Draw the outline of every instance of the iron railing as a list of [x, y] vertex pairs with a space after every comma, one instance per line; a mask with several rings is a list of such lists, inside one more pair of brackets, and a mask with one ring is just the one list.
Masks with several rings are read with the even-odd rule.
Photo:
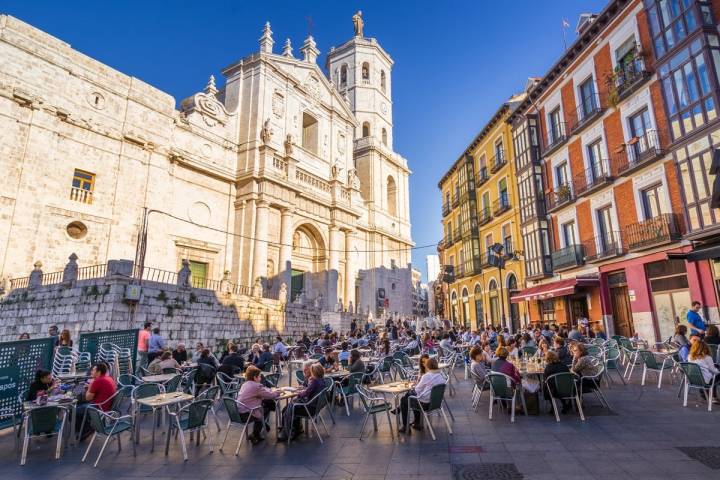
[[598, 188], [607, 183], [612, 181], [612, 176], [607, 165], [607, 160], [603, 159], [598, 159], [591, 168], [589, 168], [574, 177], [574, 182], [575, 192], [577, 196], [580, 196], [590, 192]]
[[571, 245], [552, 252], [552, 261], [554, 270], [560, 270], [583, 265], [585, 262], [585, 247], [581, 244], [579, 245]]
[[626, 226], [625, 231], [625, 239], [628, 249], [632, 251], [646, 249], [654, 246], [679, 240], [681, 236], [676, 215], [672, 214], [660, 214], [658, 216]]
[[551, 212], [561, 207], [570, 203], [574, 200], [573, 192], [569, 183], [559, 185], [555, 190], [550, 192], [546, 195], [547, 207], [548, 212]]
[[619, 64], [616, 68], [613, 79], [613, 84], [618, 96], [618, 100], [622, 100], [635, 90], [641, 84], [651, 76], [651, 72], [646, 67], [643, 56], [636, 56], [625, 64]]
[[497, 216], [509, 210], [511, 207], [509, 195], [507, 192], [503, 192], [493, 203], [493, 215]]
[[490, 173], [495, 173], [506, 164], [506, 159], [504, 153], [504, 149], [499, 149], [496, 154], [491, 160], [490, 165]]
[[477, 188], [478, 187], [488, 181], [489, 179], [488, 171], [486, 166], [485, 166], [480, 167], [477, 177], [476, 184]]
[[593, 93], [593, 94], [580, 98], [580, 104], [571, 115], [571, 119], [569, 127], [570, 133], [575, 134], [601, 115], [604, 109], [601, 104], [600, 99], [597, 93]]
[[656, 130], [647, 130], [642, 135], [631, 138], [626, 144], [625, 149], [617, 153], [615, 162], [619, 175], [627, 175], [637, 168], [649, 163], [661, 156], [662, 154], [658, 133]]
[[601, 260], [607, 258], [618, 256], [623, 254], [623, 248], [621, 240], [621, 233], [617, 231], [615, 232], [608, 232], [608, 234], [594, 237], [588, 239], [583, 242], [586, 254], [585, 260], [589, 262]]
[[478, 217], [478, 224], [480, 225], [484, 225], [488, 223], [492, 218], [491, 212], [489, 207], [485, 207], [480, 209]]
[[449, 203], [444, 203], [442, 206], [442, 216], [445, 217], [449, 214], [451, 210], [450, 205]]
[[545, 150], [546, 155], [550, 153], [556, 149], [560, 146], [566, 141], [568, 137], [566, 133], [566, 122], [560, 122], [554, 125], [550, 125], [548, 133], [548, 141]]

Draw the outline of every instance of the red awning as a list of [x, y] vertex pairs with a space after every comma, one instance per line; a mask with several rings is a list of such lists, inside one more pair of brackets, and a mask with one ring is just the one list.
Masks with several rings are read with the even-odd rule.
[[540, 300], [569, 295], [575, 293], [577, 287], [590, 287], [599, 286], [599, 280], [596, 278], [571, 278], [528, 288], [519, 292], [511, 297], [510, 302], [517, 303], [528, 300]]

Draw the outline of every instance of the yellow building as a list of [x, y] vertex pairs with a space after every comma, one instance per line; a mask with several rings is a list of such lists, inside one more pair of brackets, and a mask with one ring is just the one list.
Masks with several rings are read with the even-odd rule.
[[501, 106], [438, 184], [442, 193], [444, 237], [441, 247], [445, 264], [454, 266], [454, 281], [448, 285], [448, 315], [453, 323], [478, 328], [491, 324], [497, 327], [506, 327], [515, 333], [526, 321], [525, 305], [510, 303], [510, 293], [524, 286], [524, 263], [521, 258], [522, 252], [519, 206], [511, 130], [507, 118], [523, 96], [515, 96]]

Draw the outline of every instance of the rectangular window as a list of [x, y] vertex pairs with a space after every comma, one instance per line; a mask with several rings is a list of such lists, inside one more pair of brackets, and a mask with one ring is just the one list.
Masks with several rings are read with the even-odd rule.
[[566, 223], [562, 224], [562, 238], [565, 247], [572, 246], [570, 245], [575, 245], [575, 221], [571, 221]]
[[497, 163], [502, 163], [504, 160], [504, 153], [503, 144], [502, 140], [498, 140], [495, 144], [494, 148], [495, 150], [495, 154], [497, 161]]
[[568, 170], [567, 162], [563, 162], [558, 165], [555, 168], [556, 189], [562, 186], [569, 185]]
[[89, 204], [92, 204], [95, 180], [95, 174], [77, 169], [75, 169], [72, 181], [71, 188], [70, 199], [76, 201]]
[[662, 183], [658, 183], [644, 189], [640, 192], [641, 196], [644, 218], [648, 220], [658, 216], [662, 213], [662, 199], [664, 195], [664, 189]]
[[611, 206], [607, 206], [597, 210], [597, 220], [599, 241], [598, 243], [603, 252], [608, 250], [614, 245], [616, 232], [614, 231], [611, 213]]
[[601, 141], [600, 139], [586, 146], [587, 152], [588, 162], [592, 180], [596, 180], [604, 176], [604, 163], [602, 157]]
[[504, 178], [499, 181], [498, 186], [498, 197], [501, 204], [505, 206], [509, 204], [509, 199], [507, 185], [507, 180], [508, 179]]
[[493, 237], [492, 233], [485, 235], [485, 248], [486, 256], [488, 256], [492, 253], [490, 248], [493, 244]]
[[513, 250], [512, 239], [511, 228], [511, 224], [506, 224], [502, 226], [502, 234], [504, 251], [506, 255], [512, 254]]
[[565, 134], [563, 125], [561, 119], [561, 113], [559, 105], [548, 116], [549, 120], [550, 134], [549, 144], [552, 145], [562, 140]]
[[580, 120], [592, 114], [597, 108], [597, 104], [594, 86], [593, 77], [591, 76], [582, 83], [579, 87], [581, 110], [580, 108]]
[[318, 121], [313, 117], [307, 113], [303, 113], [302, 147], [306, 150], [317, 155], [318, 149]]

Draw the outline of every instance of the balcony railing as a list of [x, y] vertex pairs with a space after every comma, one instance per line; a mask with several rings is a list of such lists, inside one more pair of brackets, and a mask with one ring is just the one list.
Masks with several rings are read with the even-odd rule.
[[447, 216], [450, 213], [451, 209], [450, 204], [448, 203], [444, 203], [442, 206], [442, 215], [443, 217]]
[[548, 134], [548, 140], [547, 145], [545, 149], [545, 156], [551, 153], [559, 147], [564, 144], [568, 137], [566, 133], [566, 126], [565, 122], [561, 122], [555, 125], [551, 125]]
[[70, 194], [70, 200], [77, 201], [82, 203], [91, 204], [93, 203], [93, 192], [88, 190], [83, 189], [74, 187], [72, 187]]
[[487, 252], [480, 255], [480, 266], [484, 268], [484, 267], [488, 267], [491, 266], [490, 261], [490, 256]]
[[561, 249], [552, 252], [552, 256], [553, 270], [557, 271], [583, 265], [585, 262], [585, 247], [581, 244], [579, 245], [570, 245]]
[[486, 207], [481, 209], [480, 209], [478, 217], [478, 224], [481, 226], [487, 224], [492, 218], [491, 211], [490, 213], [490, 208]]
[[574, 177], [574, 188], [575, 192], [578, 197], [592, 192], [608, 183], [612, 182], [612, 177], [607, 166], [607, 160], [603, 159], [598, 159], [592, 167], [587, 169]]
[[447, 247], [453, 245], [454, 241], [453, 235], [450, 232], [445, 238], [444, 242], [444, 246]]
[[612, 79], [613, 86], [617, 94], [619, 100], [624, 99], [637, 89], [644, 81], [650, 78], [651, 73], [646, 67], [643, 56], [637, 56], [628, 62], [622, 65], [618, 65]]
[[459, 241], [461, 238], [461, 229], [458, 227], [453, 230], [453, 238], [455, 241]]
[[452, 207], [454, 208], [458, 207], [459, 203], [459, 196], [458, 194], [454, 194], [452, 198]]
[[615, 161], [618, 173], [623, 176], [632, 173], [637, 169], [652, 162], [662, 155], [658, 133], [656, 130], [648, 130], [642, 135], [631, 138], [625, 145], [625, 149], [617, 154]]
[[505, 193], [501, 194], [500, 197], [493, 202], [493, 215], [497, 216], [507, 211], [511, 208], [509, 194], [505, 192]]
[[569, 183], [558, 185], [555, 190], [550, 192], [546, 195], [548, 212], [551, 212], [573, 202], [574, 198], [572, 190]]
[[625, 241], [629, 250], [634, 251], [650, 248], [659, 245], [679, 240], [681, 236], [678, 226], [677, 217], [673, 214], [662, 214], [650, 219], [628, 225], [625, 230]]
[[496, 155], [492, 159], [490, 163], [490, 173], [495, 173], [506, 164], [506, 159], [504, 153], [504, 149], [501, 149], [496, 152]]
[[477, 176], [476, 185], [477, 188], [489, 180], [489, 178], [488, 171], [486, 166], [481, 166]]
[[480, 257], [478, 257], [457, 266], [456, 269], [456, 277], [461, 278], [475, 275], [480, 274], [482, 270], [481, 265], [481, 261]]
[[604, 109], [601, 104], [599, 96], [595, 93], [586, 97], [581, 97], [580, 105], [577, 107], [576, 111], [572, 113], [569, 128], [571, 134], [576, 134], [594, 120], [600, 117]]
[[586, 254], [585, 259], [587, 262], [591, 262], [622, 255], [623, 251], [620, 232], [609, 232], [609, 234], [591, 238], [583, 242]]

